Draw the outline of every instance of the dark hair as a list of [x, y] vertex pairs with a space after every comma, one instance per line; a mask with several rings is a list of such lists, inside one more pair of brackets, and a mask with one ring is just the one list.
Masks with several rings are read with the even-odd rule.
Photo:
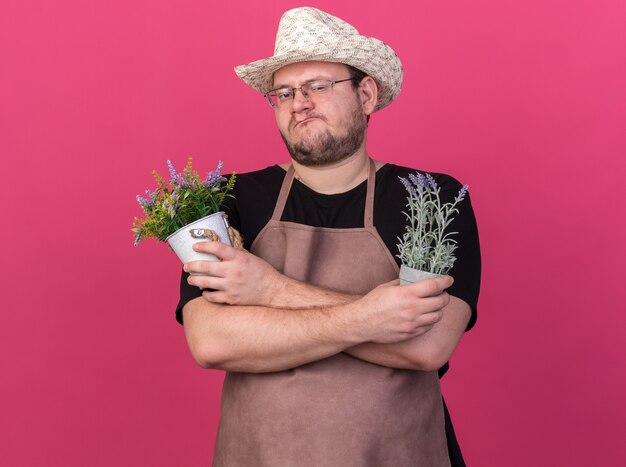
[[352, 85], [353, 89], [358, 89], [359, 86], [361, 81], [368, 75], [362, 71], [361, 70], [349, 65], [346, 65], [348, 68], [349, 73], [352, 80]]
[[[346, 65], [348, 68], [349, 73], [352, 80], [351, 84], [354, 91], [356, 91], [359, 87], [361, 81], [368, 75], [364, 72], [359, 69], [347, 64]], [[366, 120], [368, 124], [371, 115], [367, 115]]]

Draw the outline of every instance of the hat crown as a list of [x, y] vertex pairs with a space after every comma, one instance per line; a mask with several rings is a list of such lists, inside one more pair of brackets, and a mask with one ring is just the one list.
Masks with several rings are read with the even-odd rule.
[[275, 56], [304, 49], [328, 48], [339, 39], [348, 36], [358, 36], [359, 34], [356, 28], [339, 18], [312, 7], [300, 7], [285, 12], [281, 18], [277, 33], [274, 52]]
[[237, 74], [247, 85], [262, 93], [267, 93], [272, 87], [274, 73], [285, 66], [295, 63], [311, 61], [342, 63], [360, 70], [374, 80], [378, 87], [378, 100], [375, 111], [382, 109], [394, 101], [400, 91], [403, 77], [402, 64], [392, 48], [378, 39], [360, 35], [355, 27], [339, 18], [312, 7], [300, 7], [285, 12], [281, 17], [278, 28], [273, 56], [234, 68]]

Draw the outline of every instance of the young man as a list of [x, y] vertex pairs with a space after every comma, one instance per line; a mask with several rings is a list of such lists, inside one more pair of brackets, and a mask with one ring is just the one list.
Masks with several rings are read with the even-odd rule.
[[[264, 93], [274, 109], [277, 124], [292, 159], [289, 163], [238, 176], [234, 199], [224, 206], [233, 225], [242, 232], [247, 252], [215, 242], [197, 244], [197, 250], [219, 256], [220, 262], [193, 261], [184, 266], [177, 317], [183, 323], [191, 352], [201, 367], [226, 370], [220, 426], [214, 457], [215, 466], [435, 466], [463, 465], [440, 394], [438, 370], [444, 370], [464, 331], [473, 326], [479, 287], [480, 263], [477, 230], [468, 198], [454, 222], [460, 244], [453, 275], [399, 287], [394, 245], [405, 229], [406, 192], [398, 179], [412, 170], [370, 159], [365, 145], [369, 115], [391, 103], [399, 93], [403, 73], [398, 57], [384, 42], [360, 35], [352, 26], [326, 13], [309, 7], [287, 11], [280, 21], [274, 57], [235, 68], [243, 81]], [[461, 184], [447, 175], [433, 174], [445, 198], [453, 198]]]

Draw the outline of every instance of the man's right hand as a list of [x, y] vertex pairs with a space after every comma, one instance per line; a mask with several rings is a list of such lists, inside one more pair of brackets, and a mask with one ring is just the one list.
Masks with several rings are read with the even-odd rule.
[[345, 306], [354, 308], [355, 318], [358, 324], [356, 330], [362, 340], [382, 344], [400, 342], [419, 336], [429, 331], [443, 316], [442, 308], [450, 302], [450, 296], [443, 291], [452, 285], [453, 279], [449, 275], [438, 278], [430, 279], [407, 285], [398, 285], [399, 281], [395, 280], [377, 287], [365, 296]]
[[203, 288], [208, 288], [214, 290], [204, 292], [203, 297], [209, 302], [236, 305], [272, 306], [272, 300], [284, 287], [287, 279], [264, 260], [244, 250], [240, 250], [219, 242], [199, 242], [193, 245], [195, 251], [215, 255], [221, 261], [192, 261], [184, 265], [184, 271], [199, 273], [205, 275], [189, 275], [188, 284]]

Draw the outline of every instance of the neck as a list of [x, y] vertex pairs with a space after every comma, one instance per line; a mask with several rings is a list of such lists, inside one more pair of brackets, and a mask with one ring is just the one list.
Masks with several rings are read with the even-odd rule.
[[324, 194], [334, 194], [346, 192], [358, 185], [368, 178], [369, 172], [369, 155], [364, 151], [361, 153], [357, 153], [342, 161], [334, 164], [317, 167], [310, 167], [304, 166], [294, 161], [292, 162], [298, 179], [303, 183], [316, 192]]

